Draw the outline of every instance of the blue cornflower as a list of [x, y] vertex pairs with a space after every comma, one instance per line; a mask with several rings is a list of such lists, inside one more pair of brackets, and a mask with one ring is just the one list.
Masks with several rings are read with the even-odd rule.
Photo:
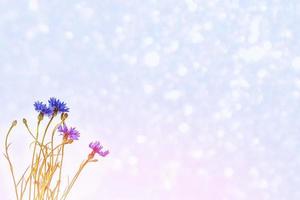
[[50, 115], [52, 114], [52, 110], [48, 107], [47, 106], [47, 105], [39, 101], [36, 101], [34, 104], [35, 109], [36, 111], [46, 115]]
[[58, 132], [61, 132], [64, 138], [64, 139], [77, 140], [79, 139], [80, 135], [79, 131], [78, 131], [73, 127], [68, 128], [64, 123], [62, 126], [61, 124], [58, 128]]
[[69, 108], [67, 107], [65, 102], [60, 101], [60, 100], [53, 97], [48, 100], [49, 104], [49, 107], [52, 111], [53, 112], [55, 111], [59, 113], [69, 112]]

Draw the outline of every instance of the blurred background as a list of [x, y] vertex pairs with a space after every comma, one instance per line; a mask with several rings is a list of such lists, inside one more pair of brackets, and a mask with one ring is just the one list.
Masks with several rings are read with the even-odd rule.
[[[0, 0], [0, 111], [0, 131], [2, 152], [5, 134], [12, 120], [19, 119], [19, 125], [11, 137], [11, 151], [18, 176], [25, 169], [28, 157], [30, 138], [22, 126], [21, 119], [26, 116], [31, 127], [35, 127], [37, 114], [33, 109], [33, 102], [37, 100], [47, 101], [52, 96], [65, 100], [70, 108], [69, 125], [76, 126], [81, 133], [81, 139], [68, 148], [65, 174], [71, 176], [89, 152], [88, 143], [98, 139], [112, 152], [108, 157], [88, 166], [71, 192], [70, 200], [94, 199], [111, 200], [260, 200], [300, 200], [300, 121], [300, 43], [299, 39], [300, 1], [260, 0], [253, 1], [231, 0], [139, 0], [74, 0], [53, 0], [49, 1], [37, 0]], [[14, 199], [13, 185], [5, 159], [0, 157], [0, 193], [3, 200]]]

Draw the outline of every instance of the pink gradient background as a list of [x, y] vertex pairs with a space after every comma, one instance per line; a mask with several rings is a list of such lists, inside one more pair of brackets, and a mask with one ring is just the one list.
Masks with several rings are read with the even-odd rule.
[[[12, 120], [17, 119], [20, 123], [23, 117], [27, 118], [31, 126], [35, 125], [36, 114], [33, 109], [33, 102], [37, 100], [45, 101], [50, 97], [54, 96], [66, 101], [71, 110], [68, 124], [77, 127], [82, 137], [67, 150], [66, 173], [72, 175], [79, 164], [89, 153], [88, 145], [90, 141], [99, 140], [112, 152], [108, 157], [90, 166], [85, 170], [71, 193], [70, 200], [94, 199], [111, 200], [300, 200], [300, 122], [300, 87], [299, 2], [295, 1], [181, 0], [104, 0], [46, 1], [32, 0], [26, 1], [0, 0], [0, 135], [2, 139]], [[29, 138], [22, 126], [18, 126], [12, 137], [12, 154], [18, 175], [25, 169], [29, 156], [28, 152]], [[0, 200], [15, 199], [7, 164], [2, 156], [0, 160]]]

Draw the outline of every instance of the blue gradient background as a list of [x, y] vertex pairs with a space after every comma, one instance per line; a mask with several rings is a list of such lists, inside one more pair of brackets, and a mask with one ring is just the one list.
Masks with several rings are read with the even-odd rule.
[[[267, 0], [251, 1], [221, 0], [142, 0], [62, 1], [54, 0], [48, 1], [34, 0], [28, 1], [0, 0], [0, 130], [2, 139], [12, 119], [28, 118], [34, 128], [36, 114], [33, 110], [32, 104], [36, 99], [45, 101], [53, 95], [66, 101], [71, 108], [69, 124], [77, 127], [81, 133], [81, 140], [73, 144], [68, 153], [67, 174], [72, 175], [76, 167], [89, 151], [87, 146], [90, 141], [98, 139], [112, 152], [109, 157], [94, 165], [90, 165], [80, 178], [70, 196], [71, 200], [91, 199], [114, 200], [200, 200], [300, 200], [300, 139], [299, 130], [300, 94], [299, 1]], [[23, 129], [18, 127], [12, 138], [12, 151], [19, 175], [25, 168], [29, 139]], [[7, 165], [1, 157], [0, 186], [1, 200], [14, 199], [13, 189]]]

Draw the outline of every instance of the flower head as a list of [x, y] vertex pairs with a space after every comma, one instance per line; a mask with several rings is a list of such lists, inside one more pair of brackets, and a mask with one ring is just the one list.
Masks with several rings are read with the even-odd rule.
[[34, 107], [36, 111], [46, 115], [50, 115], [52, 114], [52, 110], [48, 107], [47, 106], [47, 105], [39, 101], [37, 101], [34, 103]]
[[93, 157], [95, 153], [96, 153], [103, 157], [107, 156], [109, 153], [109, 151], [108, 150], [104, 151], [100, 151], [104, 148], [103, 147], [100, 143], [99, 141], [94, 141], [96, 142], [91, 142], [89, 145], [89, 146], [92, 150], [92, 151], [90, 155], [92, 155], [92, 157]]
[[63, 135], [64, 139], [69, 140], [67, 139], [72, 140], [78, 140], [80, 136], [79, 130], [78, 132], [74, 127], [72, 127], [68, 128], [64, 123], [62, 126], [61, 124], [58, 128], [58, 132], [61, 132], [61, 135]]
[[63, 102], [56, 98], [53, 97], [48, 100], [49, 106], [49, 107], [52, 111], [53, 112], [55, 111], [59, 113], [69, 112], [69, 108], [67, 107], [65, 102]]

